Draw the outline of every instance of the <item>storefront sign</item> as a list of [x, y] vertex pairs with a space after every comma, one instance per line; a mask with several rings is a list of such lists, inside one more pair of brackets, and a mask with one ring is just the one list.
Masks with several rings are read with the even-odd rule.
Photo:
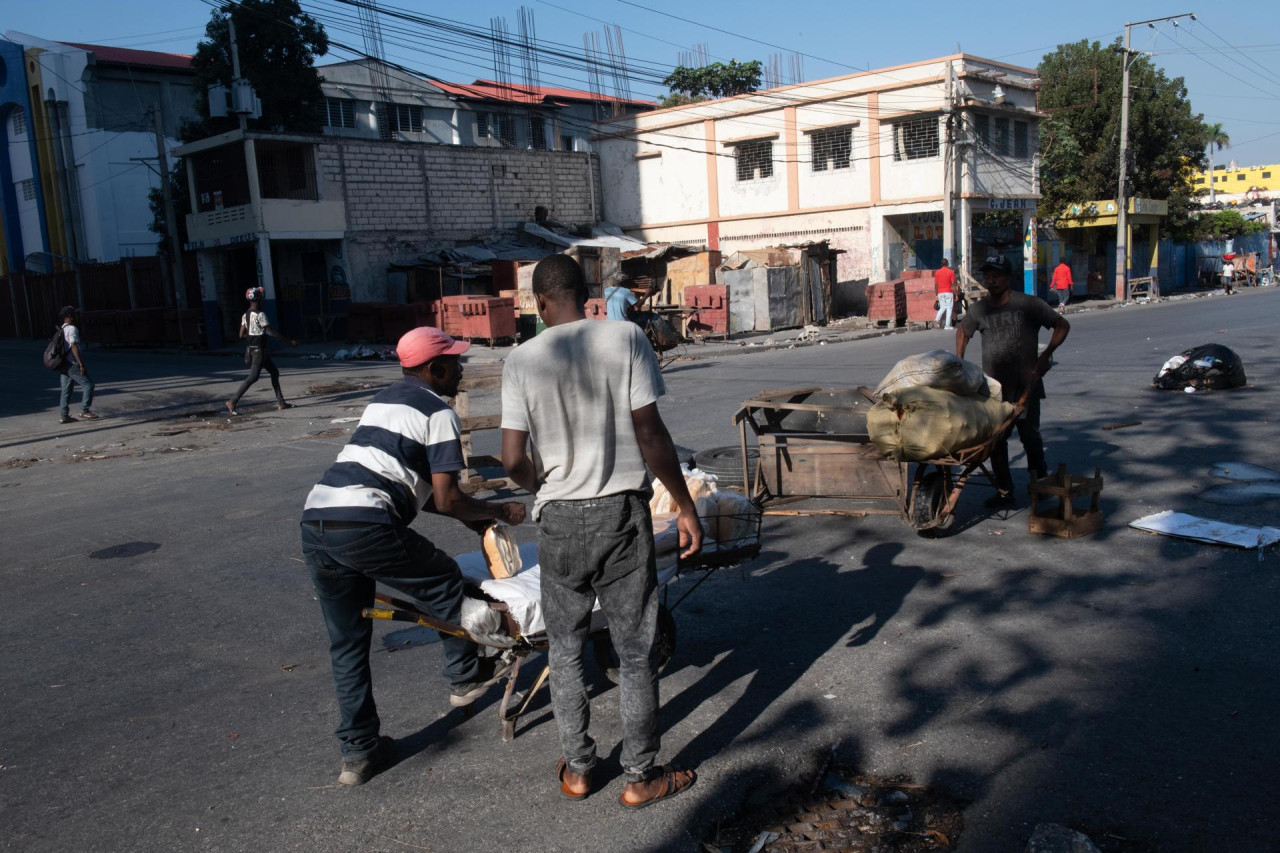
[[228, 245], [251, 243], [257, 241], [257, 234], [250, 233], [224, 238], [215, 238], [188, 242], [183, 245], [184, 250], [191, 251]]
[[1038, 202], [1034, 199], [1018, 198], [989, 198], [985, 200], [987, 204], [987, 209], [994, 210], [1035, 210]]

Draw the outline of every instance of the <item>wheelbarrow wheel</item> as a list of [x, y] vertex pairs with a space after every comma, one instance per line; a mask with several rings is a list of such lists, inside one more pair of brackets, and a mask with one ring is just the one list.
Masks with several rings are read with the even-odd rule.
[[954, 514], [948, 514], [938, 523], [932, 526], [928, 526], [938, 518], [944, 510], [947, 503], [948, 479], [941, 470], [933, 470], [918, 478], [913, 491], [910, 512], [911, 524], [921, 536], [929, 538], [939, 537], [954, 524]]
[[[673, 616], [665, 606], [659, 604], [655, 642], [658, 673], [662, 672], [674, 654], [676, 646], [676, 626]], [[607, 679], [614, 684], [618, 684], [620, 680], [618, 656], [614, 650], [606, 631], [596, 636], [593, 642], [597, 662]]]

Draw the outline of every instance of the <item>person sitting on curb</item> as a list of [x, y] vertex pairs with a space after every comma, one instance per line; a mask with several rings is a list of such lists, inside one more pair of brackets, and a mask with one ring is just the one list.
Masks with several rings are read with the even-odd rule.
[[249, 388], [259, 379], [263, 368], [267, 371], [277, 399], [277, 410], [283, 410], [293, 407], [284, 400], [279, 380], [279, 371], [266, 348], [266, 337], [271, 336], [296, 348], [299, 342], [281, 335], [270, 325], [265, 313], [259, 310], [263, 292], [263, 288], [251, 288], [245, 293], [249, 303], [248, 309], [241, 319], [239, 338], [248, 340], [245, 360], [250, 369], [250, 373], [226, 405], [229, 415], [239, 415], [236, 405]]
[[78, 419], [96, 419], [100, 417], [90, 409], [94, 393], [94, 385], [85, 364], [79, 329], [76, 324], [78, 309], [73, 306], [64, 306], [59, 313], [59, 317], [62, 322], [61, 330], [66, 344], [66, 362], [61, 371], [60, 424], [74, 423], [77, 419], [69, 414], [70, 396], [74, 384], [81, 387], [82, 404]]

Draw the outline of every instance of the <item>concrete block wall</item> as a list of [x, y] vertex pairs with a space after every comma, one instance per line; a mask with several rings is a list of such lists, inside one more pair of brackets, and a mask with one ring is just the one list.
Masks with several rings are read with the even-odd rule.
[[349, 238], [362, 232], [425, 234], [430, 241], [466, 240], [534, 220], [537, 205], [546, 206], [554, 219], [570, 224], [593, 224], [599, 220], [602, 201], [598, 161], [591, 154], [388, 143], [365, 140], [336, 139], [319, 145], [316, 162], [324, 178], [340, 182], [344, 189]]

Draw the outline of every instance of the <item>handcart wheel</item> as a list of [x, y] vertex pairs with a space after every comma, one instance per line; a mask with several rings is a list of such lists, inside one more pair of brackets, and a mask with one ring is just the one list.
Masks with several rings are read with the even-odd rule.
[[[667, 608], [659, 604], [655, 642], [657, 658], [657, 667], [659, 674], [663, 671], [674, 654], [676, 646], [676, 625], [673, 617]], [[603, 632], [594, 638], [594, 648], [597, 662], [601, 667], [607, 679], [614, 684], [618, 684], [620, 679], [618, 658], [609, 640], [607, 632]]]
[[945, 510], [949, 478], [940, 470], [933, 470], [917, 478], [912, 494], [910, 513], [911, 524], [921, 536], [931, 538], [937, 537], [954, 524], [954, 514], [948, 514], [937, 523], [930, 526], [941, 514]]

